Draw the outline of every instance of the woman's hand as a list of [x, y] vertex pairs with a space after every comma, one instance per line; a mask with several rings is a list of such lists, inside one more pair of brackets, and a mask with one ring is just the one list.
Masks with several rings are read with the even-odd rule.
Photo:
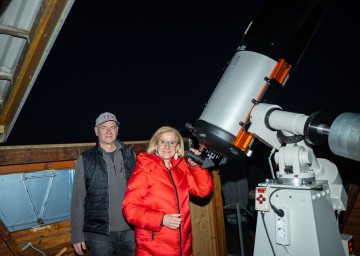
[[162, 225], [167, 227], [171, 229], [175, 229], [179, 228], [182, 221], [181, 217], [180, 219], [181, 214], [165, 214], [163, 217]]
[[[198, 150], [193, 148], [188, 149], [196, 155], [200, 155], [202, 153]], [[191, 167], [193, 167], [197, 165], [196, 161], [195, 163], [189, 156], [188, 161]]]

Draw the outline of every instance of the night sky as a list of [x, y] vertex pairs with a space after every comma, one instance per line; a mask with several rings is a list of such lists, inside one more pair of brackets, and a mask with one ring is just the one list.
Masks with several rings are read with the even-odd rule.
[[[256, 15], [261, 6], [261, 0], [212, 3], [198, 4], [179, 2], [157, 5], [152, 2], [145, 5], [139, 2], [131, 4], [118, 1], [105, 2], [76, 0], [65, 22], [5, 145], [27, 145], [93, 142], [96, 138], [93, 131], [96, 116], [105, 111], [113, 112], [120, 121], [119, 138], [124, 141], [148, 140], [156, 129], [164, 124], [174, 126], [180, 130], [184, 137], [191, 137], [190, 132], [184, 127], [187, 122], [195, 124], [241, 40], [247, 26]], [[360, 27], [356, 1], [334, 1], [281, 94], [277, 102], [284, 110], [308, 115], [317, 111], [326, 111], [334, 118], [344, 112], [360, 113], [360, 105], [358, 97], [360, 60], [358, 34]], [[330, 160], [347, 169], [360, 171], [359, 163], [329, 154]]]

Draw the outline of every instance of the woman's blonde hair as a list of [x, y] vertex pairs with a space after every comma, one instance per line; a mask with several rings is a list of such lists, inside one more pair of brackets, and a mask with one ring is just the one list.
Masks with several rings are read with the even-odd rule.
[[147, 153], [150, 154], [154, 153], [156, 150], [156, 146], [161, 135], [166, 132], [170, 132], [174, 133], [177, 138], [176, 139], [178, 143], [177, 147], [176, 148], [176, 152], [179, 158], [180, 157], [184, 157], [185, 153], [184, 152], [184, 142], [182, 137], [179, 131], [176, 129], [172, 127], [168, 126], [162, 126], [153, 134], [151, 138], [147, 149]]

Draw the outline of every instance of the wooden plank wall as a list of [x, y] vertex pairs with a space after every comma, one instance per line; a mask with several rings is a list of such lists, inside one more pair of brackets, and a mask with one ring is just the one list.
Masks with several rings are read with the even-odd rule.
[[193, 197], [190, 206], [192, 223], [193, 245], [193, 252], [195, 256], [212, 256], [227, 255], [226, 240], [223, 209], [220, 176], [218, 169], [211, 172], [214, 179], [214, 189], [212, 194], [205, 200], [200, 201]]
[[[75, 161], [83, 151], [93, 146], [93, 142], [88, 144], [70, 144], [48, 145], [40, 145], [5, 147], [0, 147], [0, 175], [32, 172], [47, 170], [60, 170], [73, 169], [75, 165]], [[37, 248], [43, 251], [48, 255], [55, 255], [62, 252], [62, 255], [74, 255], [70, 242], [70, 226], [69, 221], [66, 221], [9, 233], [4, 225], [1, 233], [0, 242], [0, 255], [8, 256], [13, 255], [39, 255], [39, 252], [29, 248], [23, 252], [21, 249], [29, 242]]]
[[[93, 146], [93, 142], [83, 144], [39, 145], [6, 147], [0, 147], [0, 175], [16, 173], [33, 172], [47, 170], [60, 170], [73, 169], [75, 165], [75, 161], [83, 151]], [[191, 203], [190, 208], [192, 213], [194, 246], [194, 255], [219, 256], [227, 255], [225, 231], [221, 192], [221, 185], [219, 172], [216, 170], [212, 172], [215, 183], [215, 187], [211, 197], [204, 201], [200, 201], [196, 200]], [[46, 255], [74, 255], [70, 242], [70, 225], [69, 220], [48, 225], [9, 233], [6, 228], [0, 220], [0, 255], [4, 256], [19, 255], [39, 255], [39, 252], [29, 248], [23, 252], [21, 249], [29, 242], [37, 248], [45, 252]], [[130, 141], [124, 143], [132, 146], [136, 153], [146, 150], [147, 145], [147, 141]], [[189, 144], [189, 140], [185, 138], [185, 146], [188, 150]]]

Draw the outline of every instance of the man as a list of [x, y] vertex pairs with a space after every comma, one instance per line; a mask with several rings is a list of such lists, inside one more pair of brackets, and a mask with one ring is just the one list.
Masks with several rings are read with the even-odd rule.
[[128, 179], [135, 165], [135, 154], [130, 146], [125, 146], [122, 142], [117, 139], [119, 124], [114, 114], [107, 112], [100, 114], [95, 123], [95, 133], [98, 138], [96, 146], [89, 149], [81, 154], [76, 164], [73, 186], [70, 217], [71, 229], [71, 242], [75, 251], [79, 255], [84, 255], [88, 245], [92, 256], [107, 255], [128, 256], [135, 254], [135, 242], [133, 230], [126, 221], [123, 216], [121, 208]]

